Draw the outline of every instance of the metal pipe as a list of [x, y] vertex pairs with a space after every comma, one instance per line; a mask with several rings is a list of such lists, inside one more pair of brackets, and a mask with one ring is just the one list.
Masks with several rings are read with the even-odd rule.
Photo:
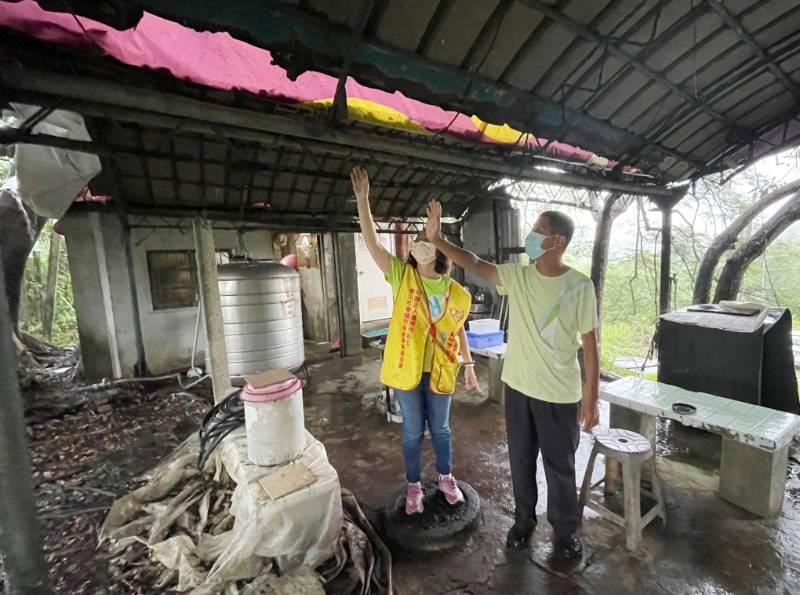
[[195, 362], [196, 351], [199, 335], [200, 322], [202, 313], [202, 305], [198, 295], [198, 301], [197, 312], [194, 336], [193, 344], [191, 353], [190, 366], [190, 373], [196, 373]]
[[184, 389], [188, 389], [209, 378], [209, 375], [203, 375], [186, 385], [183, 384], [180, 372], [167, 374], [158, 376], [132, 377], [122, 378], [109, 381], [105, 379], [98, 383], [83, 387], [84, 391], [94, 391], [129, 383], [137, 383], [160, 382], [168, 380], [175, 379], [180, 388]]

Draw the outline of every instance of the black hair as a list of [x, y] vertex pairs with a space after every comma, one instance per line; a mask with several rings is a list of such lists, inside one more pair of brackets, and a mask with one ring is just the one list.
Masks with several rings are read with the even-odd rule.
[[575, 228], [573, 220], [567, 215], [559, 211], [545, 211], [539, 216], [546, 217], [551, 231], [554, 235], [562, 235], [565, 239], [566, 245], [569, 245], [574, 234]]

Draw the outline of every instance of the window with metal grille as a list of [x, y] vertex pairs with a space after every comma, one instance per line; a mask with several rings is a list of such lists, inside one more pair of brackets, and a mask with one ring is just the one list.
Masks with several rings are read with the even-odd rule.
[[197, 275], [194, 251], [188, 250], [178, 251], [148, 251], [147, 256], [151, 295], [151, 299], [154, 310], [159, 310], [190, 307], [197, 305]]

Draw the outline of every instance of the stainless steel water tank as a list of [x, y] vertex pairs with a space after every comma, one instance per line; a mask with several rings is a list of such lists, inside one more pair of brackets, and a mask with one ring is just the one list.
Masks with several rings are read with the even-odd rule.
[[247, 262], [218, 265], [218, 272], [223, 322], [231, 377], [240, 377], [269, 369], [282, 368], [295, 370], [304, 364], [304, 351], [300, 278], [295, 270], [275, 262]]

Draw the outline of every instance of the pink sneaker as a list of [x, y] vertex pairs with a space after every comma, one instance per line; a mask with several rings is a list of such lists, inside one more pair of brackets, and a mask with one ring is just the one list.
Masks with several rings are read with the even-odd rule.
[[407, 487], [406, 501], [405, 506], [405, 511], [407, 515], [419, 514], [423, 512], [423, 495], [422, 486], [420, 482], [409, 483]]
[[438, 482], [438, 489], [445, 495], [446, 499], [450, 505], [455, 505], [464, 501], [464, 496], [452, 474], [447, 475], [440, 475]]

